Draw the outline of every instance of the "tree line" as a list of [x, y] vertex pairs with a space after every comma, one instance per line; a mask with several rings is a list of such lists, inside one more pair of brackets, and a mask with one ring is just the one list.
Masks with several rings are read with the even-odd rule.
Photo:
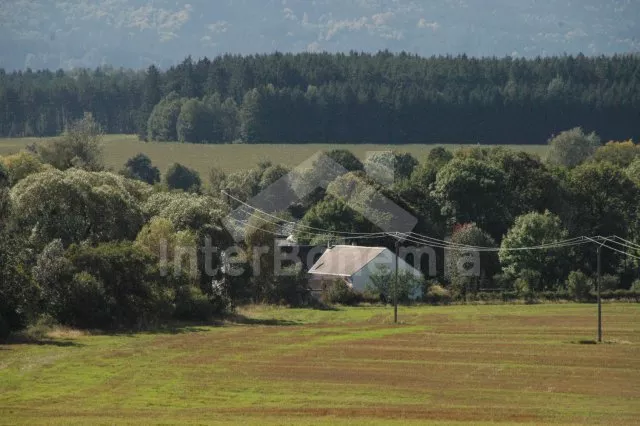
[[[632, 243], [619, 249], [636, 257], [629, 257], [605, 248], [602, 259], [603, 288], [610, 297], [637, 297], [640, 293], [638, 246], [640, 242], [640, 146], [630, 141], [602, 143], [598, 135], [576, 128], [562, 132], [550, 141], [548, 158], [502, 148], [433, 149], [423, 162], [400, 152], [379, 153], [363, 162], [348, 151], [337, 149], [325, 154], [344, 169], [326, 185], [293, 202], [272, 209], [272, 217], [249, 212], [235, 224], [245, 234], [237, 243], [223, 220], [242, 204], [279, 181], [278, 199], [296, 199], [285, 194], [325, 178], [320, 167], [297, 170], [269, 163], [227, 174], [215, 168], [205, 178], [185, 165], [173, 164], [163, 175], [144, 153], [132, 157], [119, 172], [105, 170], [102, 158], [100, 127], [90, 114], [68, 126], [62, 137], [37, 144], [22, 152], [0, 158], [0, 331], [4, 334], [45, 318], [76, 327], [112, 329], [144, 327], [172, 320], [204, 320], [230, 312], [237, 303], [310, 303], [304, 271], [295, 265], [285, 265], [291, 274], [280, 276], [274, 270], [275, 235], [287, 231], [298, 244], [336, 244], [346, 233], [374, 233], [387, 212], [368, 209], [367, 219], [358, 207], [380, 193], [417, 217], [416, 233], [467, 246], [496, 247], [496, 251], [481, 253], [480, 273], [469, 277], [438, 256], [438, 275], [422, 282], [424, 301], [437, 302], [487, 297], [534, 298], [539, 297], [590, 300], [596, 272], [594, 245], [577, 245], [546, 250], [514, 251], [509, 248], [547, 244], [585, 235], [617, 235]], [[343, 283], [336, 283], [326, 295], [329, 302], [353, 303], [358, 300]], [[374, 278], [370, 300], [388, 300], [389, 274]], [[347, 243], [394, 248], [395, 239], [382, 235], [374, 239], [350, 238]], [[380, 180], [370, 170], [390, 168], [392, 179]], [[454, 252], [446, 261], [460, 266], [463, 253]], [[236, 243], [241, 250], [231, 257], [223, 250]], [[425, 259], [410, 259], [415, 267], [423, 269]], [[244, 271], [234, 274], [230, 265], [243, 265]], [[409, 294], [409, 283], [399, 283], [403, 294]], [[269, 247], [270, 253], [261, 256], [256, 247]]]
[[307, 142], [356, 143], [471, 143], [524, 144], [544, 143], [549, 136], [577, 126], [596, 132], [608, 141], [639, 137], [640, 83], [640, 58], [636, 55], [588, 57], [582, 55], [531, 59], [450, 57], [423, 57], [385, 52], [370, 54], [352, 52], [348, 54], [310, 54], [227, 55], [194, 61], [190, 57], [163, 72], [153, 65], [143, 72], [105, 67], [94, 70], [0, 72], [0, 136], [50, 136], [60, 134], [69, 123], [90, 112], [107, 133], [138, 133], [143, 140], [179, 140], [204, 143], [239, 142], [251, 143], [266, 142], [293, 143]]

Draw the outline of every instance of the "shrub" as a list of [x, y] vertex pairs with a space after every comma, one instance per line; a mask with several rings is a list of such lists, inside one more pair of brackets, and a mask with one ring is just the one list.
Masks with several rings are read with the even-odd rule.
[[156, 258], [144, 250], [129, 242], [103, 244], [93, 247], [73, 245], [66, 253], [76, 272], [69, 298], [73, 300], [78, 293], [82, 297], [87, 297], [97, 305], [95, 309], [96, 314], [78, 321], [73, 315], [64, 319], [76, 325], [108, 328], [127, 327], [146, 325], [171, 316], [173, 296], [168, 279], [160, 274]]
[[348, 305], [353, 305], [357, 303], [359, 298], [357, 294], [348, 283], [341, 279], [336, 279], [327, 289], [325, 294], [323, 294], [323, 301], [326, 303]]
[[640, 293], [640, 279], [633, 282], [630, 288], [630, 291]]
[[509, 302], [517, 300], [521, 297], [520, 292], [516, 291], [502, 291], [501, 295], [504, 302]]
[[614, 275], [608, 274], [603, 274], [600, 280], [600, 287], [601, 291], [613, 291], [619, 289], [620, 285], [620, 281], [619, 277]]
[[160, 170], [152, 164], [151, 159], [146, 155], [141, 153], [129, 159], [126, 163], [122, 173], [125, 177], [142, 181], [151, 185], [160, 181]]
[[45, 167], [37, 156], [30, 152], [23, 151], [0, 159], [0, 164], [3, 163], [6, 168], [11, 185], [14, 185], [27, 176], [36, 173], [43, 171]]
[[[575, 299], [575, 296], [571, 293], [567, 291], [543, 291], [537, 295], [542, 299], [547, 301], [551, 301], [570, 300]], [[588, 295], [582, 300], [587, 300]]]
[[327, 156], [344, 168], [348, 171], [360, 171], [365, 169], [362, 163], [351, 151], [343, 149], [335, 149], [325, 153]]
[[375, 152], [368, 156], [364, 164], [364, 168], [368, 174], [381, 182], [391, 183], [400, 181], [409, 178], [418, 164], [418, 162], [411, 154], [388, 151]]
[[220, 315], [231, 312], [234, 308], [232, 299], [230, 295], [228, 282], [214, 281], [212, 284], [212, 292], [210, 298], [210, 302], [212, 305], [214, 313]]
[[57, 239], [50, 242], [37, 257], [36, 264], [32, 269], [34, 279], [41, 289], [43, 302], [43, 306], [46, 312], [58, 319], [68, 308], [69, 285], [72, 281], [73, 273], [71, 262], [65, 256], [65, 250], [61, 240]]
[[451, 301], [451, 296], [450, 291], [438, 284], [435, 284], [430, 286], [424, 298], [427, 303], [436, 304], [449, 304]]
[[59, 319], [64, 323], [72, 324], [79, 327], [94, 328], [108, 326], [111, 321], [110, 306], [113, 302], [107, 294], [103, 283], [91, 274], [83, 271], [74, 275], [69, 288], [69, 292]]
[[566, 283], [566, 286], [569, 293], [574, 299], [581, 301], [588, 299], [590, 291], [593, 289], [593, 281], [583, 273], [580, 271], [573, 271], [569, 273]]
[[11, 330], [7, 321], [5, 321], [1, 313], [0, 316], [0, 340], [4, 339], [9, 336]]
[[204, 321], [209, 320], [214, 314], [214, 306], [207, 295], [205, 295], [198, 287], [186, 285], [177, 289], [176, 294], [175, 305], [176, 305], [174, 314], [175, 318], [183, 320]]
[[[28, 267], [29, 253], [23, 246], [24, 242], [18, 239], [11, 233], [4, 231], [0, 227], [0, 314], [5, 334], [9, 331], [23, 329], [34, 316], [37, 310], [36, 302], [39, 298], [39, 289], [32, 278]], [[0, 218], [0, 226], [2, 223], [2, 218]]]
[[522, 278], [517, 278], [514, 283], [514, 289], [516, 294], [521, 296], [530, 293], [530, 288], [529, 284], [526, 279]]
[[292, 266], [284, 269], [283, 268], [282, 273], [274, 275], [274, 280], [273, 293], [270, 297], [271, 300], [280, 302], [281, 300], [290, 305], [301, 305], [308, 297], [308, 283], [306, 274], [300, 267]]
[[[628, 290], [615, 290], [611, 291], [605, 291], [601, 293], [601, 298], [604, 300], [629, 300], [637, 302], [640, 302], [640, 291]], [[596, 296], [592, 291], [591, 298], [592, 300], [596, 300]]]
[[196, 171], [189, 168], [178, 163], [174, 163], [168, 169], [165, 177], [167, 185], [170, 189], [178, 189], [189, 192], [199, 192], [201, 187], [201, 180], [199, 175]]
[[[8, 171], [6, 167], [3, 163], [3, 161], [0, 161], [0, 188], [5, 188], [10, 186], [11, 182], [11, 178], [9, 170]], [[1, 156], [0, 160], [3, 160]]]
[[[381, 300], [385, 300], [391, 302], [393, 298], [395, 275], [390, 268], [383, 265], [378, 267], [378, 270], [370, 277], [370, 281], [366, 286], [366, 291], [371, 294], [376, 294], [380, 295]], [[398, 276], [398, 281], [396, 290], [398, 303], [406, 303], [413, 299], [421, 292], [423, 285], [423, 280], [415, 276], [410, 271], [399, 271]]]
[[61, 137], [44, 145], [39, 148], [39, 154], [43, 161], [61, 170], [65, 170], [73, 167], [78, 168], [82, 168], [91, 171], [98, 171], [103, 169], [102, 134], [99, 124], [94, 119], [90, 113], [85, 113], [83, 118], [69, 124]]

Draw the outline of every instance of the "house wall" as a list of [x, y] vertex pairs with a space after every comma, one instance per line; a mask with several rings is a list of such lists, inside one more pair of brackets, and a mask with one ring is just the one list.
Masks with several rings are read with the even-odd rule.
[[[379, 267], [386, 266], [390, 271], [395, 271], [395, 253], [387, 249], [382, 252], [361, 270], [354, 274], [351, 278], [353, 284], [353, 288], [358, 291], [363, 292], [371, 280], [371, 276], [379, 272]], [[414, 268], [404, 260], [402, 258], [398, 258], [398, 268], [399, 272], [408, 271], [415, 275], [418, 278], [422, 277], [421, 272]], [[421, 290], [420, 293], [414, 295], [415, 298], [422, 297]]]
[[345, 280], [348, 284], [348, 279], [344, 277], [337, 276], [317, 275], [309, 275], [308, 282], [308, 288], [312, 296], [318, 299], [320, 299], [325, 292], [333, 285], [336, 280]]

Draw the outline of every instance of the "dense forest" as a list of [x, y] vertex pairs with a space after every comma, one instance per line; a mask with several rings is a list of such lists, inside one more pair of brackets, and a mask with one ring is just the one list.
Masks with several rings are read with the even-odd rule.
[[306, 142], [435, 143], [491, 143], [526, 144], [543, 143], [553, 134], [578, 126], [598, 133], [604, 140], [640, 139], [640, 58], [634, 55], [604, 57], [568, 56], [530, 59], [450, 57], [423, 58], [413, 55], [381, 52], [377, 54], [280, 54], [245, 56], [229, 55], [195, 61], [188, 58], [178, 65], [162, 71], [153, 66], [144, 71], [101, 68], [94, 70], [0, 72], [0, 136], [50, 136], [60, 134], [68, 123], [90, 111], [106, 133], [137, 133], [144, 139], [209, 143], [232, 142], [271, 142], [294, 143]]
[[[416, 218], [415, 233], [437, 239], [427, 242], [406, 237], [403, 246], [435, 245], [437, 268], [434, 275], [423, 269], [425, 257], [406, 259], [425, 272], [426, 280], [412, 281], [383, 272], [373, 278], [367, 295], [354, 295], [343, 281], [336, 281], [323, 297], [326, 303], [355, 303], [363, 297], [372, 302], [390, 300], [390, 282], [397, 283], [403, 303], [411, 288], [421, 287], [424, 301], [434, 303], [470, 300], [592, 300], [597, 275], [595, 242], [581, 237], [618, 236], [603, 243], [601, 287], [606, 298], [640, 299], [640, 145], [627, 141], [603, 143], [597, 135], [577, 128], [565, 131], [550, 140], [547, 159], [499, 147], [462, 148], [452, 152], [436, 147], [422, 163], [408, 154], [389, 152], [369, 157], [363, 163], [349, 151], [336, 149], [316, 159], [315, 167], [291, 170], [279, 164], [262, 163], [251, 169], [226, 174], [214, 168], [206, 178], [184, 165], [174, 164], [162, 175], [147, 156], [140, 154], [128, 160], [117, 174], [104, 169], [99, 126], [88, 113], [82, 120], [69, 124], [62, 137], [30, 147], [25, 151], [0, 158], [0, 336], [44, 318], [72, 326], [105, 329], [142, 327], [172, 320], [206, 320], [229, 312], [240, 303], [311, 304], [305, 270], [298, 265], [283, 265], [291, 273], [283, 274], [275, 270], [276, 238], [291, 237], [290, 244], [327, 246], [339, 242], [394, 248], [394, 234], [380, 232], [389, 215], [388, 204], [371, 202], [383, 195]], [[277, 182], [277, 201], [266, 214], [250, 208], [252, 199]], [[328, 183], [300, 198], [288, 196], [310, 182], [314, 187], [324, 178]], [[465, 274], [466, 254], [480, 255], [477, 274]], [[327, 157], [343, 167], [328, 179], [320, 162]], [[383, 167], [391, 168], [393, 179], [378, 182], [368, 171]], [[450, 237], [451, 256], [445, 257], [440, 243]]]

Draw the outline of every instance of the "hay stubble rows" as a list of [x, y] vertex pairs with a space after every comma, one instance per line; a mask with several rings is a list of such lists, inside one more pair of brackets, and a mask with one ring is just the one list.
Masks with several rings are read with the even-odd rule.
[[640, 351], [639, 306], [628, 304], [606, 304], [606, 339], [615, 344], [581, 345], [576, 342], [592, 336], [594, 329], [593, 305], [412, 307], [402, 309], [398, 327], [390, 323], [390, 312], [383, 308], [344, 308], [336, 312], [263, 307], [246, 308], [241, 312], [255, 324], [230, 323], [219, 327], [195, 327], [170, 333], [80, 336], [64, 339], [73, 345], [0, 345], [0, 423], [42, 421], [63, 423], [101, 420], [116, 423], [143, 419], [153, 422], [176, 422], [309, 423], [441, 421], [445, 422], [580, 423], [629, 424], [640, 418]]

